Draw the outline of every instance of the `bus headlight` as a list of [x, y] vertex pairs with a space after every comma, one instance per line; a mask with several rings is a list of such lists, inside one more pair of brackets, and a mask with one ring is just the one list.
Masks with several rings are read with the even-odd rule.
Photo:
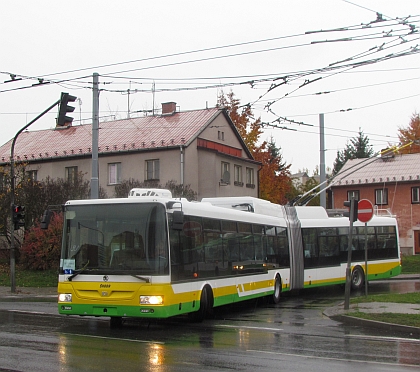
[[72, 294], [59, 294], [58, 299], [59, 302], [72, 302]]
[[140, 296], [140, 304], [143, 305], [163, 305], [164, 302], [163, 297], [164, 296]]

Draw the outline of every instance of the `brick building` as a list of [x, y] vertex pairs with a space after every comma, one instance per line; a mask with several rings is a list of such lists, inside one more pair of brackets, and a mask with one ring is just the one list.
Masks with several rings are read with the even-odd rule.
[[395, 215], [398, 221], [401, 252], [405, 254], [420, 254], [420, 154], [390, 155], [367, 159], [348, 160], [336, 177], [337, 182], [331, 187], [333, 208], [343, 208], [343, 201], [350, 200], [351, 194], [357, 200], [366, 199], [371, 201], [377, 214], [386, 214]]

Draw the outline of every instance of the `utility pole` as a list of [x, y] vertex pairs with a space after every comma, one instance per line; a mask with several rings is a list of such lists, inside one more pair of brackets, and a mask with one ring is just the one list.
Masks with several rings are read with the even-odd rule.
[[155, 82], [153, 82], [152, 87], [152, 116], [156, 115], [155, 114], [154, 110], [155, 104]]
[[129, 83], [129, 89], [127, 91], [127, 119], [130, 119], [130, 100], [131, 84], [131, 80]]
[[93, 116], [92, 123], [92, 164], [91, 187], [91, 199], [95, 199], [99, 198], [99, 182], [98, 159], [99, 133], [99, 96], [98, 77], [99, 77], [98, 73], [93, 73], [93, 103], [92, 112]]
[[326, 195], [325, 188], [326, 184], [325, 157], [325, 149], [324, 126], [324, 114], [320, 114], [319, 116], [320, 136], [320, 183], [321, 187], [320, 194], [320, 206], [324, 207], [326, 210]]

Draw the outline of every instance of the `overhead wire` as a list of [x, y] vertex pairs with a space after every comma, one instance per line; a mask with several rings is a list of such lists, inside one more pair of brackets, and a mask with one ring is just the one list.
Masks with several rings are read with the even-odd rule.
[[[191, 54], [205, 52], [254, 44], [278, 40], [298, 37], [321, 32], [353, 31], [358, 29], [362, 29], [368, 27], [373, 28], [388, 27], [394, 24], [381, 25], [383, 24], [375, 24], [371, 22], [366, 25], [355, 25], [342, 27], [338, 29], [323, 30], [317, 31], [310, 31], [303, 33], [289, 35], [250, 41], [238, 43], [235, 43], [219, 46], [204, 48], [193, 50], [167, 54], [149, 57], [126, 61], [105, 64], [82, 68], [51, 73], [39, 76], [39, 78], [50, 76], [63, 75], [71, 73], [79, 72], [104, 68], [147, 61], [150, 61], [158, 59], [169, 58]], [[402, 23], [397, 18], [388, 20], [385, 22], [394, 22], [395, 26]], [[30, 78], [30, 77], [19, 75], [15, 75], [25, 78]], [[410, 18], [414, 18], [418, 16], [410, 16]]]
[[[83, 71], [100, 68], [116, 66], [165, 58], [203, 52], [246, 45], [271, 41], [302, 36], [319, 32], [321, 31], [312, 31], [302, 34], [298, 34], [264, 39], [246, 42], [214, 47], [206, 48], [190, 51], [169, 54], [145, 58], [134, 60], [102, 65], [86, 68], [70, 70], [42, 75], [35, 78], [40, 78], [44, 77]], [[211, 60], [217, 58], [226, 58], [245, 54], [256, 53], [280, 49], [278, 48], [269, 48], [261, 50], [230, 54], [223, 56], [196, 59], [194, 60], [171, 63], [145, 67], [123, 71], [115, 72], [118, 74], [122, 73], [166, 66], [171, 66], [175, 64], [180, 64], [191, 63], [199, 61]], [[340, 30], [347, 30], [359, 28], [362, 26], [360, 25], [359, 25], [340, 28]], [[35, 79], [32, 77], [14, 74], [17, 76], [27, 79]], [[297, 44], [296, 45], [286, 46], [280, 48], [287, 48], [296, 47], [301, 45]], [[322, 30], [322, 32], [333, 32], [338, 30], [334, 29], [332, 30]], [[392, 20], [397, 24], [401, 24], [396, 20]], [[374, 27], [379, 27], [375, 25]]]
[[[314, 82], [341, 73], [346, 73], [355, 68], [380, 62], [384, 60], [417, 53], [419, 52], [412, 48], [405, 51], [365, 61], [348, 64], [343, 64], [345, 62], [363, 58], [388, 48], [398, 47], [400, 44], [387, 46], [386, 44], [396, 43], [401, 35], [390, 35], [393, 39], [380, 47], [376, 47], [344, 60], [333, 63], [321, 69], [316, 69], [275, 76], [275, 74], [271, 74], [264, 78], [256, 79], [252, 81], [233, 82], [210, 85], [199, 87], [162, 88], [154, 91], [175, 91], [205, 89], [211, 89], [230, 86], [248, 84], [254, 87], [258, 84], [264, 83], [269, 81], [273, 82], [266, 94], [279, 87], [290, 83], [311, 75], [328, 73], [327, 76], [317, 77], [311, 80], [307, 79], [294, 90], [277, 99], [292, 98], [293, 93]], [[323, 32], [349, 31], [345, 28], [337, 29], [314, 31], [303, 34], [293, 35], [235, 44], [217, 47], [200, 49], [195, 51], [190, 51], [159, 56], [99, 66], [97, 68], [109, 67], [131, 63], [196, 53], [242, 45], [250, 44], [294, 37]], [[173, 62], [168, 64], [163, 64], [155, 66], [150, 66], [100, 75], [102, 76], [115, 79], [120, 77], [114, 75], [135, 71], [140, 71], [146, 69], [211, 60], [284, 49], [310, 45], [307, 43], [272, 48], [268, 48], [264, 49], [204, 58], [195, 59], [188, 61]], [[87, 83], [82, 83], [84, 86], [79, 86], [78, 80], [84, 79], [91, 76], [84, 76], [71, 79], [52, 81], [56, 84], [61, 84], [65, 86], [77, 87], [79, 89], [92, 89]], [[284, 120], [294, 124], [305, 125], [311, 125], [303, 122], [299, 123], [284, 117], [278, 116], [272, 123]], [[66, 72], [49, 74], [44, 76], [51, 76], [68, 73], [88, 70], [89, 68], [71, 70]], [[114, 92], [127, 92], [127, 90], [104, 89], [101, 91]], [[337, 40], [338, 41], [360, 41], [360, 39], [355, 40], [357, 36], [352, 38]], [[0, 91], [0, 93], [13, 90], [26, 89], [31, 87], [20, 87], [8, 90]], [[366, 25], [358, 25], [353, 29], [363, 29]], [[151, 92], [150, 88], [138, 92]], [[378, 104], [361, 107], [356, 109], [371, 107]], [[272, 84], [276, 81], [283, 79], [280, 83]], [[129, 79], [146, 79], [133, 77]], [[252, 104], [253, 107], [260, 99], [259, 99]], [[398, 20], [395, 24], [402, 24]], [[26, 77], [30, 80], [35, 78]], [[283, 129], [294, 130], [284, 127]], [[132, 92], [138, 91], [136, 90], [129, 90]], [[401, 98], [405, 99], [413, 96]], [[381, 24], [380, 27], [386, 27]], [[381, 34], [381, 38], [385, 37]]]

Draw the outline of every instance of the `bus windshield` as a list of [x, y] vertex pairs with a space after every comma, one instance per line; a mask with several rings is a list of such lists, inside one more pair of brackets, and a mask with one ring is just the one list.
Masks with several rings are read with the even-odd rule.
[[138, 204], [124, 203], [116, 204], [84, 205], [66, 205], [60, 273], [65, 274], [75, 274], [83, 272], [85, 274], [104, 274], [153, 275], [169, 275], [169, 259], [168, 240], [165, 207], [158, 203], [144, 203]]

